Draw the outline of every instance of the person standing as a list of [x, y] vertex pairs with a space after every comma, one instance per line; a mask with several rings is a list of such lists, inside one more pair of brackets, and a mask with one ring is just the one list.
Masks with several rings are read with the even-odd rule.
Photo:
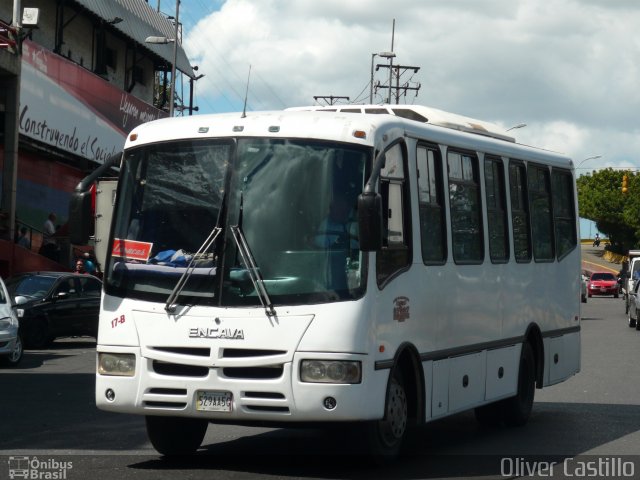
[[87, 273], [94, 275], [96, 272], [96, 266], [94, 262], [90, 253], [89, 252], [85, 252], [83, 256], [84, 258], [84, 266]]
[[48, 217], [43, 226], [43, 241], [40, 253], [50, 259], [58, 262], [58, 246], [55, 237], [56, 230], [55, 223], [57, 217], [55, 213], [51, 212]]
[[85, 268], [85, 263], [82, 258], [78, 258], [76, 261], [74, 272], [76, 273], [83, 274], [87, 274], [87, 272]]

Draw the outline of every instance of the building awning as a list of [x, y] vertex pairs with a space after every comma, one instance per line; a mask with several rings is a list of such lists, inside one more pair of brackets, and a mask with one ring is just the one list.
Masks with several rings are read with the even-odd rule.
[[[145, 39], [150, 36], [161, 36], [171, 39], [175, 38], [175, 25], [163, 15], [155, 10], [144, 0], [72, 0], [107, 22], [111, 23], [111, 26], [166, 61], [169, 65], [173, 64], [174, 44], [155, 44], [145, 43]], [[178, 42], [176, 62], [176, 68], [192, 79], [196, 76], [184, 50]], [[117, 17], [123, 20], [117, 23], [112, 23]]]

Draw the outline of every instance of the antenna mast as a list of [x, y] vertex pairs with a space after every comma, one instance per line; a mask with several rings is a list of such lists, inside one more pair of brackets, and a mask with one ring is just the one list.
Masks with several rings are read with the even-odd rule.
[[250, 76], [251, 69], [251, 65], [250, 63], [249, 68], [248, 78], [247, 81], [245, 95], [243, 110], [241, 118], [245, 118], [246, 116], [246, 110], [248, 97], [248, 93]]

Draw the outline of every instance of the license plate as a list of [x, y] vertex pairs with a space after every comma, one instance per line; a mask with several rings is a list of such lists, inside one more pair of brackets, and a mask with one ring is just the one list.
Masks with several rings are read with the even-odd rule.
[[208, 391], [198, 390], [197, 395], [196, 409], [199, 411], [220, 412], [232, 412], [232, 393], [225, 391]]
[[606, 292], [608, 290], [605, 288], [600, 288], [601, 293], [602, 292]]

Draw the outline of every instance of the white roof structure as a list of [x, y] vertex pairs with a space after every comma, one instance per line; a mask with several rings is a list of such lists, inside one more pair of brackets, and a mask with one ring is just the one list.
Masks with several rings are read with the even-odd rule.
[[412, 105], [335, 105], [331, 106], [315, 106], [290, 108], [286, 110], [309, 111], [326, 111], [348, 113], [389, 114], [412, 120], [470, 133], [478, 134], [510, 142], [515, 142], [515, 138], [509, 135], [506, 130], [496, 124], [452, 113], [426, 106]]

